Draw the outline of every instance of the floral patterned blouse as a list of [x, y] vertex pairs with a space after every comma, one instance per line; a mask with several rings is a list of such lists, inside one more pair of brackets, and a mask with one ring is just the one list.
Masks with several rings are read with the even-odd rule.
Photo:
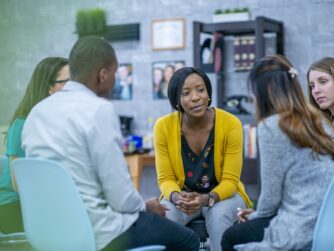
[[184, 135], [182, 133], [181, 137], [182, 157], [184, 167], [185, 175], [185, 181], [184, 185], [183, 190], [196, 192], [201, 193], [208, 193], [214, 188], [218, 185], [218, 183], [215, 177], [214, 168], [214, 125], [204, 148], [199, 155], [195, 154], [190, 148]]

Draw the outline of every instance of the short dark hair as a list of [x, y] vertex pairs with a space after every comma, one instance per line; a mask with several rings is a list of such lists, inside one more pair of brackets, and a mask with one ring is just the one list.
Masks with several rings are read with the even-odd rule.
[[185, 81], [188, 76], [192, 74], [196, 74], [200, 76], [203, 80], [205, 84], [208, 94], [209, 98], [209, 103], [208, 105], [210, 106], [212, 98], [211, 99], [212, 93], [212, 87], [211, 82], [205, 73], [205, 72], [200, 69], [192, 67], [183, 67], [175, 72], [172, 77], [169, 83], [168, 88], [168, 95], [169, 101], [173, 109], [183, 112], [183, 108], [181, 107], [180, 100], [181, 91]]
[[80, 80], [78, 81], [86, 80], [90, 78], [91, 74], [103, 68], [107, 68], [114, 63], [118, 63], [117, 62], [116, 56], [113, 48], [109, 42], [102, 38], [97, 36], [88, 36], [80, 39], [75, 43], [70, 53], [69, 59], [69, 63], [70, 75], [72, 80]]

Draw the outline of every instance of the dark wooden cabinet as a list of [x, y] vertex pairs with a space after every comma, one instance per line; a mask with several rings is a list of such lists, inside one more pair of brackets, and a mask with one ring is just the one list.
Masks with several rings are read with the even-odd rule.
[[[277, 53], [284, 55], [284, 39], [283, 22], [261, 16], [260, 16], [255, 19], [256, 20], [235, 22], [217, 23], [205, 23], [194, 21], [193, 24], [193, 52], [194, 66], [203, 70], [208, 73], [214, 72], [214, 64], [206, 64], [201, 61], [201, 33], [211, 34], [212, 35], [218, 33], [224, 36], [255, 35], [255, 60], [264, 57], [266, 51], [265, 36], [264, 38], [265, 33], [276, 33], [276, 39], [275, 43]], [[259, 158], [252, 159], [250, 158], [244, 157], [243, 168], [243, 172], [241, 178], [244, 182], [251, 190], [251, 198], [256, 201], [260, 191], [259, 172]], [[217, 106], [223, 108], [225, 96], [225, 74], [223, 70], [216, 74], [217, 82]], [[237, 115], [244, 124], [255, 124], [255, 119], [249, 115]], [[224, 64], [225, 60], [223, 56], [221, 59], [221, 68], [224, 69]]]

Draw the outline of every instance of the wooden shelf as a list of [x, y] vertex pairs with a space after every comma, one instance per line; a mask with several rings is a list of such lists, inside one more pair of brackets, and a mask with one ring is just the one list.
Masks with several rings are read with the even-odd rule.
[[277, 34], [276, 45], [278, 54], [284, 54], [284, 47], [283, 40], [284, 42], [283, 23], [276, 20], [261, 16], [255, 18], [255, 20], [249, 21], [234, 22], [214, 23], [205, 23], [194, 21], [193, 24], [193, 46], [194, 66], [202, 69], [207, 72], [213, 72], [213, 66], [202, 64], [200, 52], [201, 54], [200, 34], [203, 33], [210, 34], [219, 33], [223, 35], [245, 35], [254, 34], [256, 38], [255, 53], [256, 59], [262, 58], [265, 54], [265, 39], [263, 35], [268, 32], [273, 32]]
[[[201, 61], [201, 50], [200, 37], [201, 33], [211, 34], [218, 33], [225, 35], [245, 35], [254, 34], [256, 38], [255, 49], [255, 59], [262, 58], [265, 54], [265, 41], [264, 34], [268, 32], [272, 32], [276, 33], [276, 46], [278, 54], [284, 54], [284, 40], [283, 23], [279, 21], [265, 17], [259, 16], [254, 20], [250, 21], [215, 23], [205, 23], [194, 21], [193, 24], [193, 50], [194, 66], [199, 68], [209, 73], [214, 72], [213, 64], [203, 64]], [[221, 72], [217, 78], [217, 94], [220, 100], [218, 100], [218, 107], [223, 107], [224, 91], [224, 72]], [[224, 61], [222, 58], [222, 70], [224, 67]]]

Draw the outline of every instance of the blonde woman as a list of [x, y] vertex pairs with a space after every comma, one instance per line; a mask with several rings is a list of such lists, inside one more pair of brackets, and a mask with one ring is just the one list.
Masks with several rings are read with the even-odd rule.
[[330, 57], [325, 57], [313, 63], [310, 67], [307, 74], [308, 84], [309, 101], [317, 108], [333, 123], [334, 119], [334, 58]]
[[330, 183], [334, 176], [334, 143], [332, 139], [334, 132], [327, 120], [313, 107], [306, 102], [298, 79], [297, 72], [285, 57], [277, 55], [266, 57], [256, 62], [250, 73], [249, 80], [250, 88], [256, 99], [257, 119], [259, 123], [258, 130], [258, 136], [260, 152], [261, 174], [261, 192], [256, 211], [249, 209], [240, 210], [238, 214], [239, 219], [242, 223], [235, 225], [226, 231], [222, 240], [222, 246], [224, 251], [234, 250], [233, 245], [247, 243], [240, 251], [271, 251], [310, 250], [314, 228], [323, 198]]

